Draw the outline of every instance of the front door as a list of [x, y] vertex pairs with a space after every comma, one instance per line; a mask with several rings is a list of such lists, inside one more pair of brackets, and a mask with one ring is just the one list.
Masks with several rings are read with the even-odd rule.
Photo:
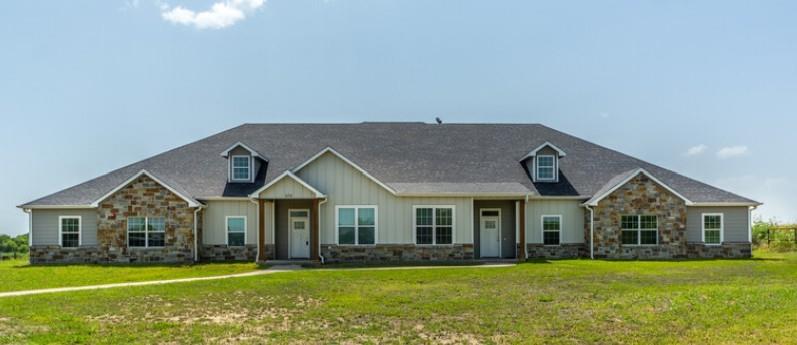
[[309, 214], [309, 210], [289, 210], [289, 222], [290, 244], [290, 258], [298, 258], [305, 259], [309, 258], [310, 252]]
[[500, 210], [482, 210], [480, 220], [480, 253], [481, 257], [500, 257]]

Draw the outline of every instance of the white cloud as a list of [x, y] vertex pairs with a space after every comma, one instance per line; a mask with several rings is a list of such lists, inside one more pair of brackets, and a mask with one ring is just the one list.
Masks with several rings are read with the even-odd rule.
[[708, 148], [709, 147], [703, 144], [701, 144], [689, 148], [685, 153], [686, 156], [695, 156], [703, 154]]
[[177, 6], [173, 8], [167, 5], [160, 6], [162, 11], [161, 15], [163, 19], [169, 22], [182, 25], [193, 26], [198, 29], [220, 29], [228, 27], [246, 18], [248, 14], [263, 6], [266, 0], [228, 0], [214, 3], [209, 10], [197, 12], [181, 6]]
[[723, 147], [716, 153], [717, 157], [721, 159], [725, 159], [740, 156], [747, 154], [749, 150], [747, 146], [739, 145], [737, 146]]

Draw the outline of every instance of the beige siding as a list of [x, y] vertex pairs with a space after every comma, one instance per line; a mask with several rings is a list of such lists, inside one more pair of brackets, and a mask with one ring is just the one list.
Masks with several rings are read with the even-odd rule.
[[59, 216], [81, 216], [81, 243], [85, 246], [97, 245], [97, 230], [98, 218], [96, 209], [60, 209], [58, 210], [33, 210], [32, 223], [33, 232], [32, 239], [32, 245], [59, 245], [59, 223]]
[[723, 237], [725, 242], [749, 242], [749, 215], [747, 207], [687, 207], [687, 242], [702, 242], [702, 213], [723, 213]]
[[537, 244], [542, 243], [542, 225], [541, 220], [543, 215], [562, 215], [562, 232], [560, 238], [562, 243], [584, 243], [584, 208], [580, 206], [581, 202], [577, 200], [539, 200], [531, 199], [527, 204], [526, 220], [527, 238], [527, 242]]
[[307, 199], [316, 198], [316, 194], [292, 178], [287, 176], [286, 176], [266, 190], [259, 194], [259, 197], [263, 199]]
[[[204, 214], [204, 218], [202, 236], [202, 243], [208, 245], [224, 245], [226, 242], [226, 216], [245, 216], [247, 225], [246, 232], [246, 244], [257, 244], [257, 228], [258, 224], [257, 213], [257, 205], [250, 201], [208, 201]], [[271, 208], [267, 206], [267, 211]]]
[[369, 179], [357, 170], [331, 153], [326, 153], [297, 173], [298, 176], [320, 191], [328, 196], [328, 202], [321, 205], [321, 241], [324, 245], [337, 243], [335, 236], [335, 207], [343, 205], [376, 205], [378, 209], [378, 243], [414, 243], [413, 216], [413, 205], [455, 205], [455, 226], [454, 243], [472, 243], [473, 239], [471, 206], [473, 201], [469, 198], [401, 198], [393, 196], [390, 192]]

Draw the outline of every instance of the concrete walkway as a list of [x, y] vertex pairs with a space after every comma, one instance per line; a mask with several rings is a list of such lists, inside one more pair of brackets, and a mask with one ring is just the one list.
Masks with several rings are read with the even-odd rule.
[[[245, 277], [265, 275], [302, 269], [302, 267], [297, 265], [277, 265], [264, 270], [260, 270], [243, 273], [226, 275], [175, 279], [135, 282], [117, 283], [97, 285], [82, 286], [55, 288], [28, 290], [5, 292], [0, 292], [0, 298], [53, 293], [117, 288], [180, 283], [202, 281], [216, 280]], [[408, 266], [386, 267], [339, 268], [319, 269], [317, 271], [382, 270], [432, 269], [453, 268], [488, 268], [511, 267], [515, 264], [484, 264], [486, 265], [462, 266]]]

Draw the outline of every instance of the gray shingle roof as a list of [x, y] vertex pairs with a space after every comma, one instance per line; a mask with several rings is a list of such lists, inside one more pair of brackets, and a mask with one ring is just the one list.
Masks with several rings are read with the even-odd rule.
[[[31, 202], [24, 206], [57, 205], [88, 205], [144, 168], [198, 199], [225, 196], [244, 197], [289, 169], [297, 166], [327, 147], [331, 147], [384, 183], [400, 193], [530, 193], [545, 196], [591, 196], [620, 174], [642, 167], [693, 202], [740, 203], [756, 203], [751, 200], [683, 176], [671, 171], [538, 124], [450, 124], [396, 123], [363, 123], [359, 124], [245, 124], [116, 170], [92, 180]], [[237, 142], [242, 142], [270, 159], [266, 170], [262, 168], [253, 184], [227, 184], [227, 160], [218, 154]], [[519, 160], [533, 149], [547, 141], [568, 153], [560, 162], [560, 183], [532, 183]]]

